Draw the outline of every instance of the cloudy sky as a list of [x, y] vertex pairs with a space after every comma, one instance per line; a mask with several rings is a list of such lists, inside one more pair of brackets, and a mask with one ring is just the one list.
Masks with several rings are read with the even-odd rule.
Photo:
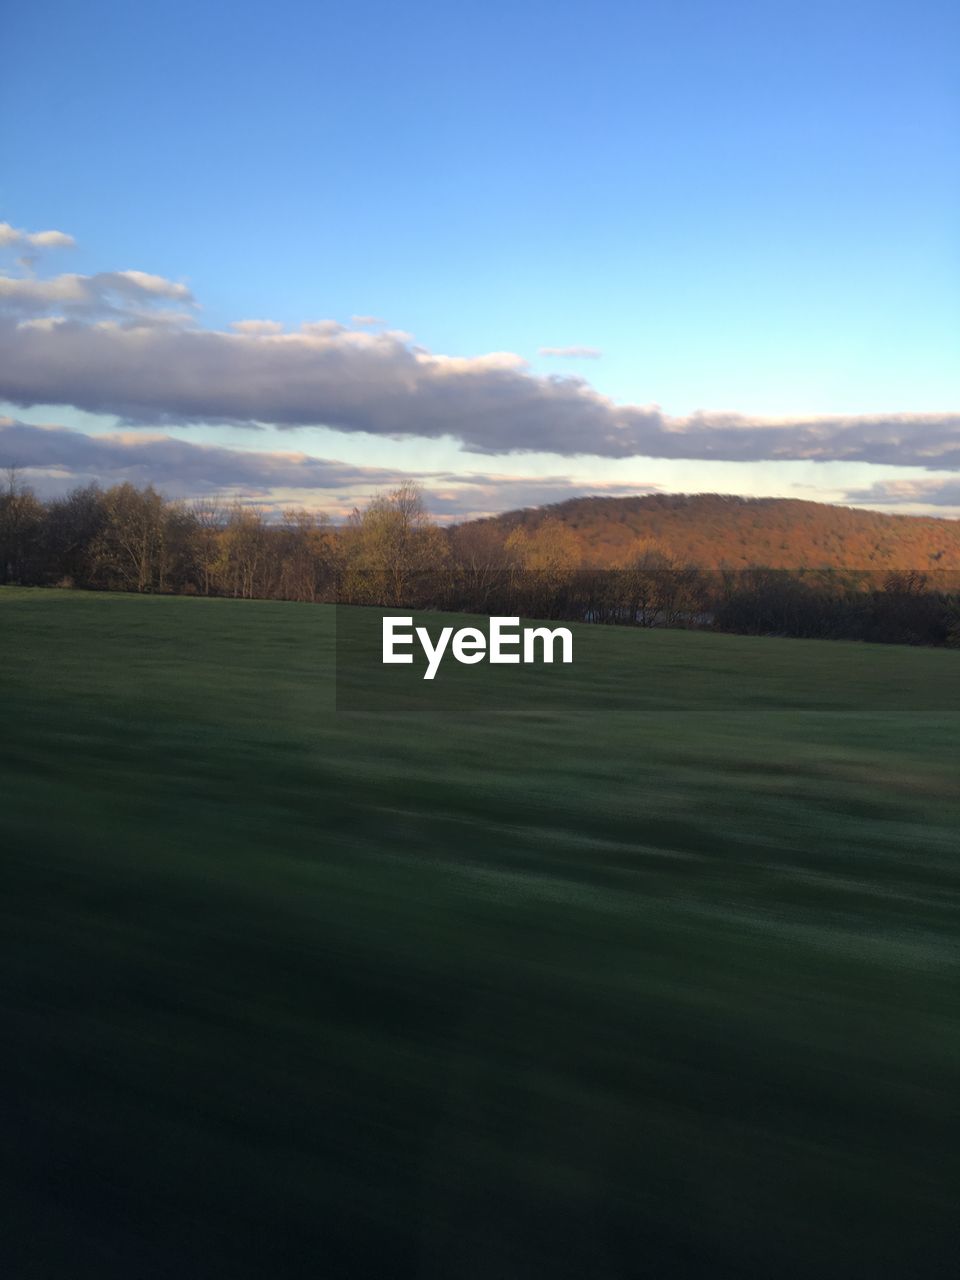
[[318, 5], [55, 3], [7, 14], [0, 136], [0, 465], [14, 465], [42, 493], [90, 480], [151, 482], [170, 495], [239, 494], [275, 508], [295, 502], [339, 513], [408, 475], [422, 480], [435, 514], [447, 520], [591, 492], [712, 491], [818, 498], [891, 510], [960, 516], [960, 77], [960, 10], [952, 3], [839, 0], [654, 0], [650, 2]]

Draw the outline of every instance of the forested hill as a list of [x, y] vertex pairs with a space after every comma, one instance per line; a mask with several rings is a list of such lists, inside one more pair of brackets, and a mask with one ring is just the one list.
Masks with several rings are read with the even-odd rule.
[[763, 566], [777, 568], [811, 568], [960, 570], [960, 520], [894, 515], [793, 499], [758, 499], [706, 494], [581, 498], [539, 508], [513, 511], [470, 524], [507, 534], [520, 527], [531, 533], [546, 521], [558, 521], [578, 535], [585, 564], [611, 566], [624, 563], [644, 545], [652, 543], [678, 562], [704, 568]]

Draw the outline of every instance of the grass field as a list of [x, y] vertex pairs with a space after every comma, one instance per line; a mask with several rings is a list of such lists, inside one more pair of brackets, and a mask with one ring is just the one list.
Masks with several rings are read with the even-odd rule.
[[0, 800], [4, 1168], [0, 1271], [9, 1277], [409, 1277], [530, 1280], [534, 1277], [945, 1277], [957, 1274], [960, 810], [960, 653], [592, 627], [578, 630], [573, 668], [527, 670], [502, 700], [477, 698], [470, 668], [452, 674], [455, 712], [343, 697], [358, 668], [341, 674], [340, 713], [334, 715], [334, 611], [320, 606], [0, 590]]

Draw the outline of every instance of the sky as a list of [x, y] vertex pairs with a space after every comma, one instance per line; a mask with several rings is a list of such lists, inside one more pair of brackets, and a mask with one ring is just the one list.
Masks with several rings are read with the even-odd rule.
[[171, 496], [237, 495], [273, 510], [303, 504], [341, 516], [371, 493], [413, 476], [439, 519], [449, 520], [588, 493], [717, 492], [810, 498], [901, 512], [960, 517], [960, 11], [954, 3], [814, 0], [393, 4], [43, 3], [6, 12], [0, 106], [0, 465], [14, 465], [43, 494], [88, 481], [153, 483]]

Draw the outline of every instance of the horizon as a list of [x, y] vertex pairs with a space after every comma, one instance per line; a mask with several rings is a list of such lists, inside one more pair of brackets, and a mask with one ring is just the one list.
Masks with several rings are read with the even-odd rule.
[[[799, 504], [911, 521], [960, 522], [960, 517], [940, 512], [908, 512], [822, 499], [764, 494], [748, 495], [708, 490], [696, 492], [657, 491], [613, 494], [589, 491], [531, 505], [509, 507], [487, 513], [449, 516], [431, 511], [426, 501], [427, 496], [418, 482], [401, 477], [401, 483], [411, 484], [424, 504], [424, 511], [430, 522], [447, 532], [471, 523], [492, 522], [530, 513], [548, 513], [580, 503], [603, 502], [613, 503], [661, 499], [682, 500], [689, 502], [710, 499], [743, 504]], [[350, 511], [330, 511], [318, 506], [265, 503], [257, 497], [224, 491], [184, 497], [173, 495], [148, 481], [142, 483], [126, 478], [117, 478], [112, 485], [102, 483], [96, 476], [70, 488], [58, 487], [45, 495], [21, 478], [20, 467], [7, 467], [8, 487], [25, 488], [46, 503], [68, 497], [70, 493], [91, 485], [104, 492], [115, 485], [131, 484], [140, 493], [152, 488], [166, 504], [181, 504], [224, 515], [231, 509], [258, 512], [266, 525], [285, 525], [289, 517], [306, 513], [334, 530], [346, 527], [354, 517], [362, 514], [375, 500], [390, 499], [396, 491], [388, 488], [375, 489]]]
[[340, 13], [289, 2], [271, 14], [244, 3], [225, 22], [215, 6], [175, 4], [154, 15], [103, 2], [81, 11], [60, 2], [9, 17], [11, 64], [0, 100], [23, 124], [0, 139], [0, 466], [14, 465], [43, 498], [87, 482], [151, 484], [173, 499], [228, 494], [275, 511], [303, 505], [341, 519], [375, 493], [412, 479], [422, 485], [432, 517], [447, 524], [580, 498], [709, 493], [804, 500], [897, 514], [960, 518], [960, 389], [957, 372], [960, 264], [952, 215], [960, 190], [953, 59], [960, 18], [951, 5], [738, 5], [734, 13], [692, 0], [679, 5], [605, 3], [586, 21], [573, 5], [459, 13], [435, 4]]

